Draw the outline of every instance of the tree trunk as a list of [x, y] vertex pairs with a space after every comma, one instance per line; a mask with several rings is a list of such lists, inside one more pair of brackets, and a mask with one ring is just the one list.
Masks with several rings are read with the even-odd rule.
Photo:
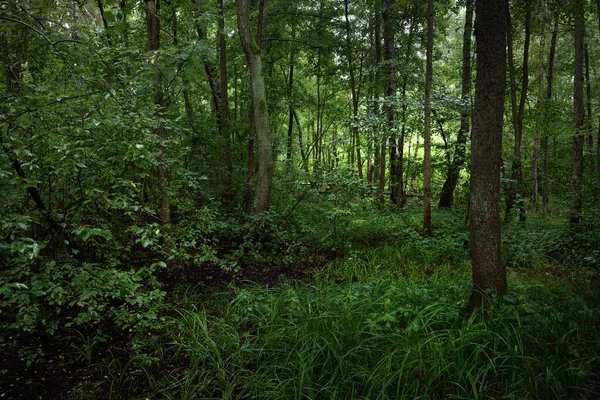
[[249, 127], [247, 147], [247, 155], [248, 153], [246, 176], [246, 185], [245, 208], [245, 213], [248, 215], [252, 214], [254, 201], [253, 200], [253, 184], [255, 164], [255, 142], [256, 132], [254, 118], [254, 108], [251, 104], [249, 119]]
[[294, 64], [294, 57], [293, 50], [290, 54], [290, 64], [288, 78], [288, 87], [287, 92], [289, 113], [288, 120], [287, 150], [286, 156], [288, 163], [288, 167], [291, 168], [292, 166], [292, 153], [294, 121], [294, 112], [292, 96], [293, 92], [293, 86]]
[[[596, 174], [597, 184], [595, 194], [596, 201], [600, 196], [600, 119], [599, 117], [598, 126], [598, 131], [596, 151]], [[600, 25], [600, 0], [597, 0], [597, 12], [599, 27]]]
[[513, 56], [512, 23], [511, 25], [510, 10], [507, 10], [507, 34], [508, 60], [510, 79], [510, 96], [511, 100], [513, 125], [515, 141], [511, 172], [511, 181], [508, 186], [506, 193], [505, 219], [509, 221], [511, 212], [518, 195], [519, 197], [519, 215], [520, 221], [525, 221], [526, 217], [525, 208], [523, 202], [524, 183], [523, 179], [521, 150], [523, 126], [523, 118], [527, 96], [528, 84], [528, 60], [531, 30], [531, 9], [528, 5], [525, 20], [525, 41], [523, 54], [521, 94], [518, 106], [517, 103], [516, 77]]
[[[542, 178], [541, 182], [542, 200], [542, 207], [545, 213], [549, 211], [549, 181], [548, 177], [549, 172], [548, 168], [549, 148], [549, 136], [547, 132], [542, 135], [541, 145], [542, 151]], [[553, 88], [553, 84], [554, 64], [558, 33], [559, 13], [557, 9], [554, 18], [554, 22], [551, 40], [551, 44], [548, 59], [547, 89], [546, 96], [546, 102], [548, 106], [552, 98]]]
[[[166, 148], [162, 143], [165, 139], [166, 133], [163, 119], [165, 106], [164, 101], [164, 95], [162, 85], [162, 75], [157, 63], [155, 60], [152, 64], [153, 78], [153, 89], [154, 117], [156, 118], [158, 125], [154, 130], [154, 134], [159, 137], [159, 143], [158, 147], [159, 153], [158, 180], [158, 184], [160, 200], [160, 216], [164, 224], [171, 224], [170, 207], [170, 203], [168, 193], [168, 174], [165, 166], [166, 162], [165, 158]], [[160, 47], [159, 37], [160, 29], [157, 5], [154, 0], [146, 0], [147, 28], [147, 33], [150, 52], [156, 52]]]
[[[191, 129], [194, 133], [196, 131], [195, 124], [195, 118], [192, 107], [190, 98], [189, 89], [189, 81], [185, 72], [183, 68], [184, 66], [184, 62], [182, 58], [178, 56], [177, 68], [178, 74], [180, 74], [182, 80], [182, 84], [183, 88], [182, 91], [186, 116]], [[178, 34], [178, 30], [177, 9], [173, 5], [172, 10], [173, 38], [173, 43], [176, 48], [179, 46]], [[181, 54], [181, 49], [179, 49], [177, 53]]]
[[298, 141], [302, 160], [302, 164], [303, 168], [307, 173], [309, 172], [308, 167], [308, 161], [303, 141], [303, 135], [299, 118], [296, 111], [294, 109], [293, 114], [294, 112], [294, 118], [296, 122], [296, 126], [298, 131]]
[[490, 291], [500, 296], [506, 292], [507, 288], [506, 268], [500, 263], [500, 230], [499, 221], [500, 175], [504, 103], [506, 84], [506, 40], [507, 4], [506, 0], [476, 0], [476, 14], [475, 29], [477, 52], [477, 71], [472, 139], [472, 158], [470, 211], [471, 211], [470, 225], [473, 289], [471, 300], [474, 307], [486, 306], [486, 292]]
[[433, 0], [428, 0], [427, 25], [426, 71], [425, 82], [425, 98], [424, 103], [425, 113], [424, 117], [425, 121], [424, 156], [424, 232], [427, 236], [431, 236], [432, 232], [431, 209], [431, 95], [433, 67], [432, 50], [433, 52], [433, 12]]
[[233, 198], [233, 194], [232, 177], [233, 171], [231, 159], [231, 151], [229, 127], [229, 113], [228, 90], [227, 57], [227, 49], [224, 28], [223, 0], [217, 0], [218, 14], [218, 24], [219, 58], [220, 86], [219, 98], [220, 102], [219, 117], [219, 128], [223, 143], [223, 157], [226, 170], [225, 175], [224, 183], [226, 190], [224, 198], [226, 203], [230, 203]]
[[384, 59], [387, 75], [385, 91], [387, 122], [387, 127], [389, 139], [390, 165], [390, 199], [393, 206], [400, 210], [403, 203], [402, 167], [403, 147], [403, 143], [398, 144], [397, 129], [397, 112], [396, 108], [397, 86], [397, 69], [395, 57], [395, 34], [392, 4], [393, 0], [384, 0], [382, 12], [384, 29]]
[[466, 16], [463, 37], [462, 60], [462, 88], [461, 99], [462, 105], [460, 130], [457, 135], [455, 146], [454, 156], [443, 185], [439, 203], [439, 208], [449, 208], [453, 206], [454, 202], [454, 192], [458, 183], [460, 173], [465, 164], [466, 152], [466, 145], [470, 131], [471, 95], [471, 42], [473, 19], [473, 4], [474, 0], [466, 0]]
[[[538, 206], [539, 182], [538, 175], [541, 129], [541, 121], [538, 120], [533, 146], [531, 158], [532, 189], [531, 190], [531, 205], [532, 209], [537, 210]], [[545, 45], [544, 35], [542, 35], [541, 40], [539, 54], [538, 58], [539, 62], [538, 80], [539, 90], [540, 90], [537, 102], [537, 108], [542, 109], [543, 99], [544, 65], [543, 66], [544, 57], [543, 52]]]
[[351, 151], [356, 151], [356, 164], [357, 166], [359, 179], [362, 181], [363, 177], [361, 154], [360, 140], [358, 124], [358, 115], [359, 99], [356, 84], [354, 64], [354, 56], [352, 46], [349, 13], [349, 0], [344, 0], [345, 30], [346, 28], [346, 52], [349, 71], [351, 92], [353, 109], [352, 138], [353, 138], [354, 146]]
[[[215, 112], [217, 125], [220, 126], [221, 105], [220, 102], [220, 90], [218, 82], [214, 65], [213, 65], [205, 59], [203, 62], [204, 69], [206, 74], [208, 83], [210, 88], [213, 111]], [[201, 41], [206, 41], [208, 40], [206, 31], [204, 26], [203, 26], [198, 22], [196, 22], [196, 29], [198, 37]], [[201, 0], [195, 0], [196, 7], [199, 9], [201, 6]], [[199, 16], [196, 21], [200, 20]]]
[[272, 180], [274, 169], [272, 142], [264, 78], [262, 74], [262, 67], [261, 50], [256, 41], [251, 38], [249, 23], [249, 0], [238, 0], [237, 4], [238, 24], [239, 35], [246, 58], [250, 74], [251, 87], [258, 153], [258, 178], [256, 194], [256, 205], [255, 212], [259, 214], [269, 209]]
[[585, 74], [586, 96], [586, 107], [585, 120], [587, 143], [588, 150], [591, 152], [593, 149], [593, 127], [592, 104], [591, 84], [590, 79], [590, 70], [588, 48], [587, 42], [584, 43], [585, 65]]
[[570, 212], [569, 223], [570, 231], [573, 232], [577, 231], [581, 220], [582, 204], [583, 155], [585, 133], [584, 118], [584, 39], [585, 32], [584, 21], [584, 11], [583, 0], [575, 0], [575, 60], [574, 83], [574, 116], [575, 128], [573, 140], [573, 146], [572, 203]]

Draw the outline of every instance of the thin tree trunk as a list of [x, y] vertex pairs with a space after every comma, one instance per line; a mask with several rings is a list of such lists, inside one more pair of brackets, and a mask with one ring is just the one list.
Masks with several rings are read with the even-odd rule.
[[[159, 137], [159, 143], [158, 147], [159, 153], [158, 180], [158, 184], [160, 200], [161, 219], [166, 224], [171, 224], [170, 203], [168, 193], [168, 174], [165, 167], [166, 161], [166, 147], [162, 142], [164, 141], [166, 134], [164, 123], [164, 111], [165, 107], [164, 100], [164, 95], [162, 85], [162, 75], [157, 62], [152, 63], [153, 79], [153, 91], [154, 117], [156, 118], [158, 125], [154, 130], [154, 134]], [[157, 4], [154, 0], [146, 0], [147, 26], [147, 30], [149, 49], [152, 53], [159, 50], [160, 46], [159, 36], [160, 32]]]
[[433, 0], [428, 0], [427, 23], [427, 37], [426, 60], [425, 93], [424, 107], [425, 109], [425, 129], [424, 148], [425, 152], [424, 157], [424, 231], [427, 236], [431, 236], [432, 232], [431, 209], [431, 91], [432, 85], [433, 63], [432, 55], [433, 47], [433, 26], [434, 22]]
[[398, 193], [400, 205], [402, 208], [406, 202], [404, 178], [404, 144], [406, 133], [407, 111], [407, 96], [406, 96], [408, 80], [408, 66], [410, 61], [410, 57], [412, 53], [412, 44], [415, 33], [416, 26], [413, 18], [411, 21], [407, 40], [406, 51], [404, 56], [405, 70], [402, 76], [402, 89], [401, 93], [402, 101], [402, 117], [400, 136], [399, 141], [400, 145], [397, 149], [398, 155], [398, 162], [396, 166], [395, 178], [400, 188]]
[[288, 167], [292, 167], [293, 143], [294, 115], [293, 97], [293, 88], [294, 66], [295, 60], [294, 53], [293, 49], [290, 53], [290, 64], [289, 68], [288, 81], [287, 96], [289, 113], [288, 120], [287, 152], [286, 156], [288, 163]]
[[232, 179], [233, 169], [231, 159], [231, 141], [229, 129], [229, 112], [228, 89], [227, 56], [227, 48], [224, 30], [225, 24], [223, 9], [223, 0], [217, 0], [218, 16], [218, 30], [217, 34], [219, 43], [219, 53], [220, 91], [219, 127], [224, 146], [223, 151], [224, 164], [226, 169], [224, 182], [226, 189], [225, 196], [224, 196], [226, 203], [230, 203], [233, 198], [233, 190]]
[[[542, 207], [545, 213], [549, 211], [549, 171], [548, 167], [549, 151], [549, 137], [548, 132], [545, 132], [542, 137], [541, 143], [542, 153], [542, 179], [541, 183], [542, 199]], [[552, 99], [553, 87], [554, 63], [558, 35], [559, 13], [557, 9], [554, 18], [554, 22], [551, 40], [551, 44], [548, 59], [547, 89], [546, 96], [547, 107]]]
[[575, 60], [574, 83], [574, 116], [575, 128], [573, 140], [573, 153], [572, 196], [573, 196], [569, 219], [569, 227], [572, 232], [578, 231], [580, 221], [581, 223], [582, 203], [583, 156], [585, 132], [584, 109], [584, 37], [585, 33], [584, 20], [584, 9], [583, 0], [576, 0], [575, 5]]
[[[268, 210], [270, 206], [271, 187], [274, 169], [273, 151], [269, 117], [264, 78], [262, 74], [262, 60], [260, 50], [256, 44], [251, 42], [249, 22], [249, 0], [238, 0], [237, 4], [239, 37], [247, 60], [250, 73], [251, 86], [258, 152], [258, 178], [256, 194], [256, 206], [255, 211], [258, 215]], [[259, 36], [262, 29], [259, 22]], [[263, 12], [261, 7], [259, 15]], [[261, 0], [260, 4], [265, 4]]]
[[393, 17], [392, 0], [384, 0], [382, 12], [384, 29], [384, 60], [386, 64], [386, 70], [387, 74], [385, 92], [386, 103], [387, 125], [389, 140], [390, 164], [390, 198], [392, 205], [399, 209], [403, 206], [403, 200], [402, 171], [403, 143], [398, 144], [396, 99], [397, 95], [397, 68], [395, 58], [395, 33]]
[[519, 217], [520, 221], [525, 221], [526, 217], [525, 208], [523, 202], [524, 183], [523, 179], [521, 150], [523, 126], [523, 118], [527, 96], [529, 72], [528, 71], [528, 60], [531, 31], [531, 7], [527, 6], [525, 21], [525, 41], [523, 54], [521, 94], [518, 106], [517, 103], [516, 77], [513, 56], [512, 23], [511, 25], [510, 10], [507, 10], [507, 30], [508, 62], [510, 78], [510, 96], [511, 100], [513, 125], [515, 140], [511, 172], [511, 182], [506, 193], [505, 219], [509, 220], [511, 211], [518, 195], [519, 197]]
[[[539, 159], [541, 128], [541, 121], [538, 121], [533, 146], [531, 160], [532, 187], [531, 194], [531, 205], [532, 209], [537, 210], [538, 206], [539, 181], [538, 177]], [[543, 52], [545, 45], [544, 35], [542, 35], [541, 39], [539, 55], [539, 62], [538, 83], [540, 90], [537, 103], [537, 107], [541, 109], [541, 105], [543, 104], [543, 100], [544, 67], [543, 62], [544, 57]]]
[[308, 161], [303, 141], [303, 135], [299, 118], [296, 111], [294, 110], [293, 112], [296, 125], [298, 132], [298, 140], [302, 161], [302, 165], [304, 169], [307, 173], [309, 172], [308, 167]]
[[591, 92], [590, 71], [589, 60], [588, 47], [587, 42], [584, 41], [585, 67], [585, 74], [586, 96], [586, 105], [585, 122], [586, 128], [587, 144], [588, 150], [593, 151], [593, 127], [592, 104], [592, 96]]
[[352, 97], [353, 113], [352, 136], [354, 144], [352, 151], [356, 150], [356, 161], [359, 179], [363, 181], [363, 173], [361, 155], [361, 149], [358, 122], [358, 118], [359, 96], [356, 84], [354, 62], [354, 56], [352, 47], [351, 34], [349, 15], [349, 0], [344, 0], [345, 29], [346, 29], [346, 48], [349, 72], [351, 93]]
[[475, 29], [477, 52], [477, 73], [475, 95], [475, 106], [473, 119], [470, 217], [470, 226], [473, 290], [471, 300], [474, 307], [487, 306], [485, 294], [488, 290], [500, 296], [506, 292], [507, 288], [506, 270], [500, 261], [500, 228], [499, 221], [500, 175], [504, 105], [506, 82], [506, 42], [507, 4], [506, 0], [476, 0], [476, 14]]
[[473, 6], [474, 0], [466, 0], [466, 16], [463, 34], [462, 63], [462, 87], [461, 100], [462, 104], [461, 119], [461, 124], [457, 137], [453, 159], [447, 172], [447, 176], [443, 185], [439, 203], [439, 208], [449, 208], [453, 206], [454, 202], [454, 192], [458, 183], [460, 173], [465, 164], [466, 156], [466, 144], [470, 133], [471, 95], [471, 43], [473, 19]]
[[[180, 75], [182, 80], [183, 90], [182, 89], [183, 96], [186, 115], [191, 129], [194, 133], [196, 131], [195, 124], [195, 118], [192, 107], [190, 98], [189, 89], [189, 81], [185, 72], [183, 68], [184, 64], [182, 57], [178, 57], [177, 70]], [[176, 48], [179, 46], [178, 33], [177, 8], [173, 5], [172, 10], [173, 38], [173, 43]], [[181, 48], [177, 52], [181, 54]]]

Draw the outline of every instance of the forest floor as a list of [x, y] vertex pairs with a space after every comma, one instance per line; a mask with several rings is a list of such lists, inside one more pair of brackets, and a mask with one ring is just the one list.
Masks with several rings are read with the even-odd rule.
[[0, 377], [0, 396], [4, 399], [51, 399], [234, 398], [416, 398], [572, 398], [595, 399], [600, 391], [600, 275], [597, 257], [600, 246], [594, 233], [574, 240], [560, 223], [542, 218], [523, 225], [515, 223], [503, 226], [503, 262], [508, 266], [510, 293], [503, 299], [492, 299], [492, 309], [486, 313], [468, 311], [470, 287], [469, 238], [463, 215], [451, 213], [434, 214], [438, 222], [433, 238], [420, 236], [420, 215], [417, 211], [405, 215], [357, 213], [339, 223], [328, 245], [279, 262], [276, 258], [260, 263], [246, 263], [236, 271], [209, 264], [198, 266], [183, 264], [156, 272], [165, 292], [164, 326], [148, 330], [120, 330], [108, 322], [64, 330], [54, 335], [13, 331], [0, 342], [0, 352], [4, 354]]

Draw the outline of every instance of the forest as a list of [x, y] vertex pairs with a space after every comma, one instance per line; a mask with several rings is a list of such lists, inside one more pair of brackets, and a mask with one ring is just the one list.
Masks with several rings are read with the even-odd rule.
[[600, 0], [14, 0], [0, 2], [0, 397], [6, 399], [598, 399], [600, 387], [600, 61]]

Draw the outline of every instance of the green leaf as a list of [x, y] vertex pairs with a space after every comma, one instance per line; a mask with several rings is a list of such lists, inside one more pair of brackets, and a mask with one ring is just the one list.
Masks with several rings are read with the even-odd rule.
[[110, 11], [105, 11], [104, 13], [104, 17], [106, 21], [110, 23], [114, 23], [116, 20], [116, 16]]

